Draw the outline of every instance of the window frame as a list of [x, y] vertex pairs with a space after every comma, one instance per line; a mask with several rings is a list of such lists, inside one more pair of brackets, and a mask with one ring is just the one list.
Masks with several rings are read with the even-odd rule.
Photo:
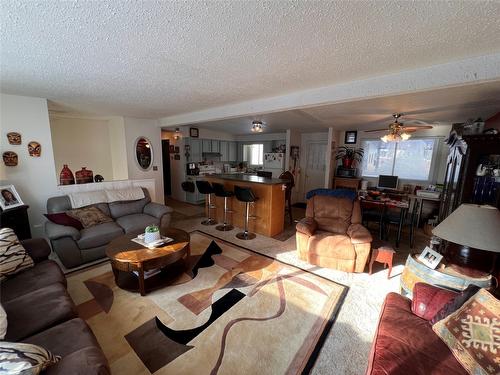
[[[436, 180], [438, 171], [437, 168], [439, 150], [441, 149], [440, 139], [441, 141], [443, 137], [435, 136], [430, 136], [428, 137], [422, 136], [420, 137], [413, 137], [407, 141], [401, 141], [406, 142], [414, 140], [433, 140], [434, 144], [432, 153], [431, 162], [427, 179], [420, 179], [400, 177], [398, 176], [400, 181], [414, 181], [420, 183], [429, 183]], [[393, 159], [392, 160], [391, 175], [394, 175], [394, 171], [396, 162], [397, 145], [396, 145]], [[361, 177], [369, 179], [375, 179], [379, 177], [377, 176], [365, 175], [363, 172], [363, 168], [360, 164], [360, 173]], [[384, 142], [377, 138], [365, 138], [361, 140], [361, 147], [365, 148], [364, 142], [369, 141], [375, 141]]]
[[[242, 151], [242, 158], [243, 162], [247, 162], [249, 166], [263, 166], [264, 164], [264, 143], [256, 142], [254, 143], [247, 143], [243, 144]], [[261, 164], [253, 164], [249, 162], [251, 161], [245, 160], [245, 147], [254, 147], [256, 146], [261, 146], [262, 150], [262, 152], [259, 158], [260, 160], [261, 158], [262, 162]]]

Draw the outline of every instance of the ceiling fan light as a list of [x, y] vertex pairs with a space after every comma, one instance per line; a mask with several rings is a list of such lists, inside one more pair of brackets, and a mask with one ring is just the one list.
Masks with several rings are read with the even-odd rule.
[[380, 138], [384, 143], [386, 143], [388, 142], [388, 135], [385, 135]]
[[253, 121], [251, 131], [254, 132], [259, 133], [263, 131], [262, 122], [260, 121]]
[[402, 134], [401, 132], [401, 137], [403, 141], [404, 141], [408, 140], [411, 136], [410, 134], [403, 132]]

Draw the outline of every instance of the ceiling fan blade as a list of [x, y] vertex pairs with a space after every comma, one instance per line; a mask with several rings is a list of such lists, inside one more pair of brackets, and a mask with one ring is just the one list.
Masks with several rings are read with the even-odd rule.
[[410, 127], [404, 126], [402, 130], [402, 131], [411, 132], [417, 131], [419, 130], [432, 129], [433, 127], [434, 126], [427, 125], [423, 125], [421, 126], [408, 126]]
[[381, 129], [365, 130], [363, 131], [366, 132], [377, 132], [386, 131], [387, 133], [388, 129], [389, 128], [383, 128]]

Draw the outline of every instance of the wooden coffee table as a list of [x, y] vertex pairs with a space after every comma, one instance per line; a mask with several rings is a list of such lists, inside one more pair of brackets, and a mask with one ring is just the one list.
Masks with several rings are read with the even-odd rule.
[[[106, 248], [106, 255], [110, 258], [116, 284], [121, 288], [134, 291], [139, 291], [142, 297], [146, 294], [146, 290], [152, 290], [164, 285], [181, 271], [185, 270], [187, 263], [185, 261], [190, 255], [190, 237], [188, 233], [182, 230], [173, 228], [160, 228], [161, 235], [175, 239], [161, 247], [150, 249], [132, 241], [132, 239], [142, 232], [132, 232], [119, 237], [111, 241]], [[146, 279], [144, 278], [144, 272], [158, 269], [162, 269], [159, 273]]]

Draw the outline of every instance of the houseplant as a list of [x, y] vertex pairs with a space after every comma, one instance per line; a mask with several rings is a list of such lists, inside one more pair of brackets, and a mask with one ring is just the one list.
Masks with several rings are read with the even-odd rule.
[[344, 146], [339, 146], [335, 160], [342, 159], [342, 166], [349, 169], [353, 167], [353, 162], [359, 163], [361, 162], [364, 154], [363, 148], [351, 148]]
[[156, 225], [151, 225], [147, 227], [146, 226], [145, 233], [144, 242], [146, 243], [150, 243], [158, 240], [161, 238], [160, 233], [159, 227]]

